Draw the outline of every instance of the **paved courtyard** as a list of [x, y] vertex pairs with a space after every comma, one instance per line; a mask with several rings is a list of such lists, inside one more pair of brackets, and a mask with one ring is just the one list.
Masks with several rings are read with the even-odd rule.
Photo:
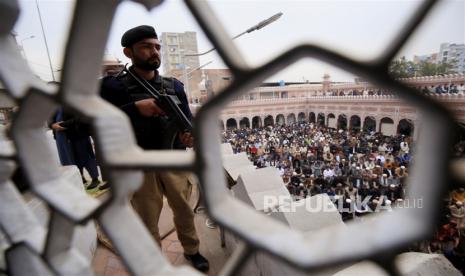
[[[197, 214], [195, 218], [195, 223], [201, 243], [200, 247], [200, 251], [210, 262], [210, 269], [207, 275], [217, 275], [228, 257], [220, 245], [220, 235], [218, 229], [210, 229], [205, 226], [205, 215], [201, 214]], [[101, 244], [99, 244], [94, 257], [93, 264], [94, 273], [98, 276], [121, 276], [130, 275], [128, 271], [125, 268], [119, 256], [114, 253], [106, 247]], [[189, 265], [183, 255], [183, 250], [175, 231], [173, 231], [162, 240], [162, 250], [167, 259], [175, 266], [182, 265]], [[165, 220], [170, 218], [167, 216], [163, 216]], [[161, 221], [162, 224], [167, 222]]]

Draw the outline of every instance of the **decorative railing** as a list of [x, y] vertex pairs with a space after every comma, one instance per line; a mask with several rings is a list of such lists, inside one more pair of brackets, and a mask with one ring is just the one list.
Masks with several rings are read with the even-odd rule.
[[[379, 101], [379, 102], [396, 100], [397, 101], [402, 101], [402, 97], [395, 95], [366, 95], [352, 96], [349, 95], [345, 96], [310, 96], [290, 98], [275, 98], [265, 99], [243, 100], [236, 100], [231, 102], [227, 107], [232, 108], [241, 106], [277, 104], [309, 104], [313, 102], [335, 102], [339, 103], [362, 102], [368, 102]], [[440, 102], [445, 101], [450, 101], [465, 102], [465, 94], [457, 94], [447, 93], [441, 94], [431, 93], [426, 95]]]
[[[465, 74], [449, 74], [447, 75], [427, 76], [421, 77], [403, 78], [397, 79], [400, 81], [413, 86], [418, 85], [433, 84], [437, 85], [450, 84], [465, 84]], [[299, 84], [297, 85], [288, 85], [276, 87], [257, 87], [251, 90], [249, 93], [253, 93], [272, 92], [276, 93], [285, 91], [286, 92], [314, 92], [323, 90], [323, 84]], [[356, 83], [347, 82], [345, 83], [330, 83], [328, 89], [337, 91], [342, 90], [361, 89], [368, 88], [372, 88], [376, 89], [377, 87], [370, 83], [366, 82], [362, 82]]]

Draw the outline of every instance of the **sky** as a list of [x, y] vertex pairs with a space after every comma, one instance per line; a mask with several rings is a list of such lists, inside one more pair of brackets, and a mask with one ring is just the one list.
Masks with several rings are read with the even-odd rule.
[[[266, 63], [280, 53], [302, 43], [309, 43], [325, 47], [356, 59], [365, 61], [375, 58], [384, 52], [390, 43], [422, 2], [417, 0], [231, 0], [209, 0], [208, 2], [216, 14], [227, 33], [232, 37], [265, 19], [279, 12], [283, 13], [281, 18], [262, 29], [245, 35], [233, 41], [249, 65], [256, 66]], [[148, 12], [142, 5], [129, 1], [123, 1], [119, 6], [115, 16], [106, 49], [106, 53], [127, 62], [120, 45], [120, 38], [127, 29], [144, 24], [154, 26], [158, 33], [193, 31], [197, 32], [198, 46], [200, 52], [204, 52], [212, 47], [182, 0], [166, 0], [159, 6]], [[465, 0], [445, 0], [440, 1], [413, 35], [399, 55], [411, 58], [415, 55], [428, 54], [439, 51], [440, 44], [444, 42], [464, 44], [465, 40]], [[26, 57], [32, 69], [43, 79], [51, 80], [51, 73], [35, 0], [20, 0], [21, 12], [20, 17], [14, 28], [18, 42], [23, 46]], [[54, 71], [60, 70], [75, 2], [70, 0], [37, 0], [39, 5]], [[320, 81], [325, 73], [330, 74], [333, 81], [352, 81], [355, 76], [313, 59], [304, 59], [272, 76], [268, 81]], [[206, 68], [226, 68], [215, 51], [200, 58], [200, 65], [212, 61]]]

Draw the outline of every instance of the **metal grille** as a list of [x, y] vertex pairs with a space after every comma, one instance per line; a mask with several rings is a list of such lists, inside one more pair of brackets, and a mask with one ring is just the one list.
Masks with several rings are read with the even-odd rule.
[[[71, 245], [71, 239], [77, 225], [96, 218], [121, 255], [130, 272], [137, 275], [172, 274], [192, 274], [197, 273], [188, 267], [174, 268], [167, 261], [129, 205], [128, 196], [141, 185], [143, 169], [185, 169], [194, 171], [199, 177], [209, 215], [223, 227], [240, 237], [244, 242], [229, 259], [222, 272], [227, 275], [236, 273], [254, 252], [264, 251], [296, 267], [310, 271], [319, 270], [327, 266], [370, 258], [392, 274], [396, 273], [393, 257], [399, 249], [431, 233], [444, 187], [448, 177], [449, 151], [452, 117], [439, 103], [392, 79], [387, 72], [387, 66], [437, 1], [425, 1], [383, 55], [370, 62], [357, 61], [314, 45], [303, 44], [284, 52], [260, 67], [250, 67], [230, 39], [206, 1], [185, 0], [186, 4], [233, 74], [232, 84], [200, 109], [195, 119], [196, 153], [143, 151], [136, 144], [128, 118], [119, 110], [98, 97], [98, 76], [105, 46], [115, 11], [120, 2], [115, 0], [77, 0], [67, 45], [61, 85], [57, 91], [35, 79], [17, 50], [10, 33], [19, 15], [19, 6], [16, 0], [1, 0], [0, 5], [0, 79], [20, 107], [12, 125], [11, 131], [14, 145], [2, 148], [0, 155], [0, 228], [10, 244], [5, 256], [9, 271], [13, 274], [41, 275], [56, 274], [92, 274], [91, 266]], [[254, 211], [228, 194], [221, 165], [220, 142], [218, 118], [223, 108], [238, 96], [289, 65], [308, 57], [320, 60], [364, 78], [374, 84], [388, 89], [418, 108], [423, 116], [424, 123], [419, 137], [417, 154], [407, 198], [422, 198], [425, 203], [422, 209], [404, 209], [378, 215], [380, 219], [370, 222], [351, 224], [345, 229], [323, 229], [306, 236]], [[84, 117], [93, 126], [96, 137], [96, 147], [102, 160], [101, 166], [112, 186], [111, 198], [102, 203], [62, 184], [65, 180], [58, 172], [58, 161], [54, 159], [43, 129], [43, 123], [59, 104], [68, 108], [76, 114]], [[14, 165], [14, 160], [22, 166], [34, 193], [47, 203], [52, 213], [47, 230], [38, 224], [9, 179]], [[138, 0], [148, 9], [156, 7], [161, 0]], [[329, 247], [328, 242], [337, 240], [339, 247]]]

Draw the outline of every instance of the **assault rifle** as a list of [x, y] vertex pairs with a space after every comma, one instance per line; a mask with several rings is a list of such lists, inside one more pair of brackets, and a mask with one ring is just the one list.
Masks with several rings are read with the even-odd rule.
[[[179, 106], [181, 103], [177, 96], [168, 94], [164, 91], [161, 92], [156, 89], [146, 80], [138, 76], [132, 72], [128, 69], [126, 64], [123, 71], [130, 75], [135, 81], [157, 101], [157, 105], [166, 113], [168, 118], [174, 120], [174, 127], [167, 131], [174, 133], [165, 135], [170, 138], [170, 142], [169, 146], [173, 148], [175, 139], [179, 132], [192, 132], [192, 125], [189, 119], [185, 115], [182, 111]], [[228, 188], [230, 188], [236, 183], [225, 169], [225, 175], [227, 176]]]
[[126, 73], [130, 76], [147, 92], [156, 100], [156, 104], [164, 111], [166, 115], [165, 117], [170, 125], [174, 125], [174, 127], [166, 126], [169, 132], [175, 132], [165, 134], [170, 138], [169, 145], [164, 145], [173, 148], [175, 139], [179, 132], [192, 132], [192, 126], [191, 122], [180, 108], [181, 102], [177, 96], [173, 94], [169, 94], [164, 91], [162, 85], [162, 91], [159, 91], [154, 87], [146, 80], [140, 77], [136, 74], [132, 72], [130, 68], [127, 68], [127, 63], [122, 71]]

